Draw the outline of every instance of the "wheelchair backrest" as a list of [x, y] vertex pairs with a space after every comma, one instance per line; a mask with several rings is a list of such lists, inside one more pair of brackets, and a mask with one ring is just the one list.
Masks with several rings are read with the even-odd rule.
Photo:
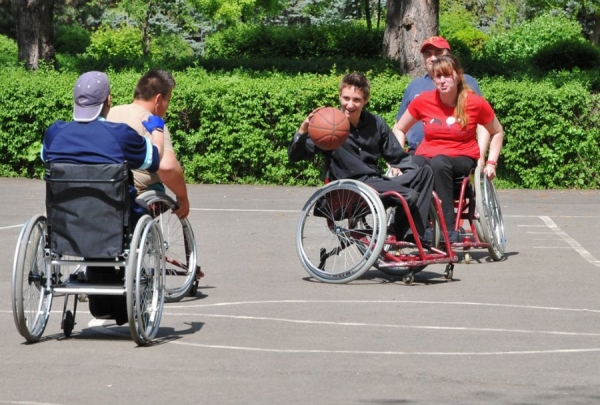
[[123, 253], [128, 235], [129, 209], [129, 172], [127, 164], [77, 164], [52, 162], [45, 165], [46, 203], [50, 248], [54, 253], [91, 258], [115, 258]]

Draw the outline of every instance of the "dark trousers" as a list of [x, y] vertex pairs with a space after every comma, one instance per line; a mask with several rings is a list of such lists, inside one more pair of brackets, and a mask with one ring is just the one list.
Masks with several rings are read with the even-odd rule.
[[444, 155], [438, 155], [431, 158], [427, 158], [423, 156], [413, 156], [413, 162], [422, 167], [431, 167], [433, 171], [434, 183], [434, 189], [441, 200], [442, 209], [447, 229], [450, 231], [454, 230], [456, 223], [456, 216], [454, 210], [454, 187], [455, 179], [464, 177], [469, 175], [470, 171], [476, 167], [477, 161], [469, 157], [464, 156], [452, 157]]
[[[426, 165], [417, 169], [408, 171], [399, 176], [393, 177], [370, 177], [362, 181], [367, 184], [380, 193], [388, 191], [395, 191], [405, 198], [408, 205], [419, 236], [423, 237], [428, 217], [428, 213], [431, 201], [434, 179], [432, 169]], [[394, 227], [397, 237], [404, 239], [410, 232], [410, 227], [408, 223], [403, 209], [400, 206], [396, 211]]]

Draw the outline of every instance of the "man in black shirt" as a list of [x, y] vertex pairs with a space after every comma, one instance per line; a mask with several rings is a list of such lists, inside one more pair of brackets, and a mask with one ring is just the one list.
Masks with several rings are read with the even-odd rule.
[[[380, 193], [388, 191], [396, 191], [406, 199], [420, 237], [423, 238], [433, 189], [433, 174], [430, 168], [426, 166], [419, 168], [410, 164], [411, 157], [402, 149], [392, 131], [383, 118], [363, 109], [370, 97], [370, 84], [367, 78], [360, 73], [354, 72], [344, 76], [339, 86], [340, 107], [351, 124], [349, 137], [343, 145], [336, 149], [328, 151], [319, 149], [308, 136], [309, 122], [315, 111], [311, 112], [297, 130], [288, 148], [288, 158], [293, 162], [312, 159], [317, 152], [325, 155], [328, 165], [327, 169], [332, 179], [352, 179], [366, 183]], [[394, 228], [398, 239], [414, 239], [403, 211], [400, 207], [396, 212]], [[390, 165], [391, 177], [384, 176], [378, 165], [380, 156]]]

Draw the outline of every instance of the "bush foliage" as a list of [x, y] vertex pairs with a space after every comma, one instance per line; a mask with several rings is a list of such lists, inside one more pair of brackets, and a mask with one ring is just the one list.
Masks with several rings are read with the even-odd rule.
[[[287, 145], [298, 126], [308, 113], [317, 106], [338, 104], [337, 86], [342, 74], [306, 74], [290, 75], [274, 72], [259, 73], [240, 70], [228, 73], [211, 73], [199, 68], [174, 73], [177, 85], [166, 119], [189, 183], [216, 183], [303, 185], [321, 185], [320, 162], [289, 163], [287, 157]], [[498, 168], [504, 186], [532, 188], [600, 188], [600, 129], [598, 111], [600, 98], [590, 91], [590, 76], [580, 71], [577, 75], [557, 75], [541, 81], [529, 80], [510, 80], [489, 78], [479, 81], [483, 92], [492, 104], [505, 130], [505, 142]], [[72, 112], [72, 87], [78, 74], [40, 70], [32, 74], [13, 68], [0, 70], [0, 82], [6, 92], [4, 108], [0, 110], [0, 175], [36, 177], [42, 172], [39, 151], [44, 130], [57, 119], [70, 120]], [[391, 72], [366, 72], [372, 81], [372, 95], [367, 109], [381, 115], [392, 125], [404, 89], [411, 78]], [[139, 75], [136, 71], [110, 72], [114, 105], [130, 102]]]
[[563, 16], [557, 16], [544, 14], [514, 29], [492, 37], [483, 45], [482, 53], [473, 59], [478, 59], [480, 64], [478, 71], [487, 75], [515, 76], [536, 73], [532, 61], [536, 54], [544, 49], [565, 41], [572, 42], [584, 42], [581, 27], [578, 23]]
[[238, 25], [213, 34], [207, 39], [205, 57], [210, 58], [288, 58], [301, 60], [308, 59], [333, 57], [367, 59], [372, 59], [380, 57], [384, 30], [368, 29], [364, 24], [356, 23], [342, 23], [334, 25], [330, 25], [291, 27], [256, 25]]
[[[83, 41], [77, 29], [61, 31], [63, 54], [59, 54], [60, 73], [48, 68], [28, 73], [16, 64], [17, 47], [14, 42], [0, 35], [0, 83], [6, 94], [0, 113], [0, 176], [38, 177], [42, 170], [39, 151], [44, 130], [57, 119], [70, 120], [72, 113], [72, 87], [79, 73], [86, 70], [106, 70], [111, 79], [113, 104], [130, 103], [138, 77], [149, 67], [161, 67], [172, 71], [178, 84], [167, 117], [177, 153], [184, 167], [188, 182], [258, 184], [320, 185], [320, 162], [288, 163], [287, 145], [296, 129], [309, 112], [318, 106], [338, 104], [337, 85], [343, 73], [353, 70], [366, 72], [372, 83], [372, 95], [366, 109], [383, 116], [391, 126], [410, 77], [398, 74], [394, 63], [378, 57], [382, 31], [368, 31], [361, 24], [342, 24], [334, 26], [273, 28], [240, 25], [212, 36], [207, 46], [207, 58], [196, 59], [185, 43], [168, 36], [153, 39], [151, 56], [143, 57], [139, 31], [132, 26], [116, 30], [103, 27], [94, 32], [83, 56], [72, 41]], [[543, 15], [512, 30], [489, 38], [466, 25], [446, 33], [454, 52], [460, 56], [467, 72], [477, 77], [484, 95], [491, 103], [505, 130], [505, 141], [498, 167], [500, 185], [508, 187], [543, 188], [600, 188], [600, 77], [598, 49], [583, 40], [580, 27], [566, 18]], [[350, 49], [358, 49], [362, 53], [346, 53]]]

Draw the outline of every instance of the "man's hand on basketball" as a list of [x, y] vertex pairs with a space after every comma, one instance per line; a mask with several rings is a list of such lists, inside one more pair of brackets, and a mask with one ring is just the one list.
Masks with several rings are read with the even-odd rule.
[[304, 134], [308, 133], [308, 128], [311, 120], [315, 113], [319, 110], [325, 107], [322, 106], [315, 109], [310, 113], [309, 114], [301, 124], [298, 130], [299, 134]]

